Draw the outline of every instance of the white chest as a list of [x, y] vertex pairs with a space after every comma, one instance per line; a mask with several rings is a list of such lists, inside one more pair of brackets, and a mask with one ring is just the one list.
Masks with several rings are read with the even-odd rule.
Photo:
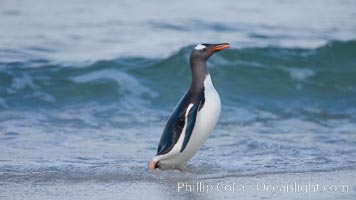
[[209, 74], [205, 79], [204, 83], [205, 91], [204, 89], [205, 98], [205, 102], [203, 108], [198, 112], [195, 126], [193, 132], [192, 136], [197, 136], [196, 138], [192, 138], [194, 142], [196, 140], [199, 144], [205, 142], [210, 133], [214, 128], [217, 122], [220, 115], [221, 109], [221, 103], [219, 94], [218, 94], [213, 85]]
[[221, 104], [220, 97], [213, 85], [209, 74], [204, 81], [204, 86], [205, 102], [203, 107], [198, 113], [196, 119], [195, 125], [190, 139], [185, 150], [183, 151], [181, 156], [184, 162], [190, 159], [198, 150], [201, 146], [207, 139], [213, 129], [216, 125], [221, 111]]

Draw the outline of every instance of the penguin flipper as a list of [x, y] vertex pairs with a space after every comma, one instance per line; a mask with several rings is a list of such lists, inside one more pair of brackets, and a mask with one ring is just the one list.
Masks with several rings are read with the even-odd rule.
[[165, 127], [159, 143], [157, 151], [157, 155], [163, 155], [170, 152], [176, 144], [183, 130], [187, 120], [185, 115], [186, 111], [182, 112], [180, 112], [185, 105], [186, 103], [184, 97], [182, 102], [181, 100], [178, 105], [173, 112], [169, 118]]
[[[185, 136], [182, 147], [181, 146], [180, 152], [182, 152], [187, 144], [194, 127], [195, 123], [195, 119], [199, 110], [204, 106], [205, 99], [203, 91], [202, 91], [193, 105], [193, 101], [189, 99], [186, 94], [179, 103], [169, 118], [165, 127], [159, 143], [157, 151], [157, 155], [163, 155], [171, 151], [178, 141], [185, 126], [186, 125]], [[189, 105], [191, 102], [192, 104], [191, 108]], [[185, 107], [186, 107], [190, 107], [186, 109], [182, 109]]]
[[204, 95], [201, 95], [197, 102], [196, 102], [190, 110], [188, 115], [187, 118], [187, 125], [185, 135], [182, 146], [180, 150], [180, 153], [184, 151], [185, 148], [188, 143], [194, 128], [198, 111], [201, 109], [204, 104], [205, 100]]

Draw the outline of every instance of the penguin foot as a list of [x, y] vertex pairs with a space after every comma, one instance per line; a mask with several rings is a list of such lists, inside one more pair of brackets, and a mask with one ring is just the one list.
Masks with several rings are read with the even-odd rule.
[[156, 169], [156, 162], [155, 162], [151, 160], [152, 161], [149, 161], [148, 165], [148, 169], [151, 170], [151, 171]]

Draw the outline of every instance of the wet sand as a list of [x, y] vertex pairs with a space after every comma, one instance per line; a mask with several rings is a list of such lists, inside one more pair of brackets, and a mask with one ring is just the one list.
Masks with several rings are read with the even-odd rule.
[[356, 170], [344, 170], [342, 171], [307, 172], [289, 173], [261, 174], [232, 174], [224, 173], [220, 176], [216, 174], [214, 176], [206, 175], [202, 175], [196, 176], [190, 173], [181, 174], [180, 172], [165, 171], [147, 172], [140, 174], [138, 179], [116, 180], [116, 178], [100, 179], [77, 180], [67, 181], [63, 180], [47, 182], [33, 182], [30, 180], [22, 182], [0, 181], [0, 195], [1, 199], [96, 199], [205, 199], [294, 199], [356, 199]]

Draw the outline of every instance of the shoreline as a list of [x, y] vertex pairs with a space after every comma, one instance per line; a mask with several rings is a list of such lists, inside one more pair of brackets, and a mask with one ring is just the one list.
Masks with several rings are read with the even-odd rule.
[[[116, 198], [138, 199], [142, 198], [149, 199], [183, 199], [234, 199], [238, 198], [245, 199], [300, 199], [304, 198], [317, 199], [355, 199], [356, 195], [356, 183], [352, 180], [356, 180], [356, 169], [344, 170], [321, 172], [299, 172], [250, 175], [245, 175], [239, 176], [236, 174], [213, 177], [207, 177], [195, 176], [188, 174], [181, 176], [177, 173], [143, 173], [142, 179], [120, 180], [101, 181], [88, 177], [87, 181], [74, 182], [62, 180], [48, 182], [24, 181], [26, 182], [12, 181], [0, 181], [0, 197], [7, 199], [23, 199], [24, 195], [28, 199], [98, 199], [118, 199]], [[347, 191], [342, 191], [342, 186], [347, 185]], [[312, 189], [319, 185], [319, 191]], [[290, 188], [286, 190], [283, 190], [284, 185]], [[328, 190], [322, 190], [326, 185]], [[296, 190], [291, 189], [295, 186]]]

